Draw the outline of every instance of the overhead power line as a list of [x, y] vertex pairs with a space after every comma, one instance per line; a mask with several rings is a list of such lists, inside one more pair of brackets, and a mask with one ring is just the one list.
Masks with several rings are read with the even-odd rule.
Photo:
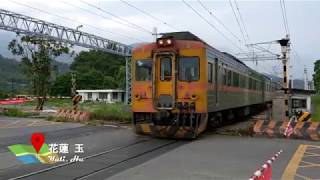
[[128, 25], [133, 26], [131, 27], [136, 27], [138, 29], [142, 30], [142, 31], [147, 33], [149, 34], [153, 34], [153, 32], [148, 30], [141, 26], [133, 23], [123, 18], [121, 18], [121, 17], [107, 11], [101, 8], [94, 5], [83, 0], [78, 0], [84, 4], [86, 4], [86, 5], [96, 9], [104, 13], [109, 15], [122, 21], [128, 23]]
[[242, 40], [237, 36], [230, 30], [229, 29], [217, 16], [204, 5], [204, 3], [199, 0], [197, 0], [198, 2], [210, 15], [211, 16], [222, 26], [223, 26], [226, 31], [227, 31], [235, 38], [241, 43], [242, 43]]
[[[141, 30], [134, 27], [129, 26], [125, 23], [121, 21], [117, 21], [116, 19], [111, 19], [108, 17], [102, 15], [98, 13], [94, 12], [82, 7], [77, 6], [71, 3], [64, 1], [58, 0], [59, 2], [75, 8], [78, 9], [79, 9], [89, 14], [95, 15], [107, 20], [115, 22], [124, 26], [127, 27], [131, 28], [133, 30], [141, 32]], [[107, 31], [115, 34], [121, 34], [123, 36], [127, 37], [129, 36], [116, 32]], [[143, 40], [131, 37], [129, 38], [133, 39], [138, 40], [142, 42], [145, 40]], [[105, 29], [99, 28], [97, 28], [101, 30], [106, 31]]]
[[226, 39], [233, 45], [242, 51], [245, 52], [242, 48], [237, 45], [228, 37], [216, 27], [209, 21], [205, 18], [195, 9], [189, 4], [184, 0], [181, 1], [190, 9], [195, 13], [203, 20], [211, 27], [224, 37]]
[[286, 34], [290, 34], [290, 32], [288, 22], [286, 10], [285, 4], [284, 0], [280, 0], [281, 13], [282, 13], [283, 22]]
[[296, 50], [295, 50], [293, 46], [291, 46], [292, 51], [294, 56], [296, 56], [298, 64], [299, 63], [301, 66], [305, 65], [301, 62], [303, 62], [303, 60]]
[[237, 16], [234, 8], [232, 4], [231, 0], [229, 0], [229, 4], [232, 10], [237, 23], [243, 38], [245, 43], [247, 44], [247, 42], [243, 31], [239, 20]]
[[234, 3], [239, 14], [240, 20], [242, 24], [243, 28], [249, 42], [251, 42], [249, 35], [246, 28], [246, 23], [245, 25], [244, 20], [241, 14], [238, 4], [236, 0], [234, 0]]
[[163, 24], [177, 31], [181, 31], [177, 29], [177, 28], [170, 24], [151, 14], [135, 6], [124, 0], [120, 0], [120, 1], [129, 6], [137, 10], [143, 14]]
[[123, 37], [132, 39], [142, 41], [142, 40], [125, 35], [117, 32], [112, 32], [106, 29], [103, 29], [93, 25], [84, 23], [75, 19], [58, 15], [38, 8], [31, 6], [28, 5], [23, 3], [12, 0], [11, 2], [19, 5], [25, 7], [41, 12], [49, 15], [54, 16], [65, 21], [72, 22], [76, 22], [100, 31], [103, 32], [108, 32], [114, 35], [121, 36]]

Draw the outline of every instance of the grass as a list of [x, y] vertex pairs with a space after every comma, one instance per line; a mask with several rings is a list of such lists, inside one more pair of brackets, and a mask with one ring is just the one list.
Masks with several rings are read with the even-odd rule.
[[132, 114], [129, 106], [119, 103], [111, 104], [99, 103], [95, 103], [89, 102], [87, 103], [83, 103], [80, 105], [80, 109], [83, 110], [91, 112], [92, 118], [93, 119], [100, 120], [115, 121], [126, 122], [130, 122], [131, 120]]
[[2, 112], [0, 112], [0, 116], [1, 115], [12, 117], [28, 117], [33, 116], [38, 114], [34, 112], [29, 112], [23, 111], [17, 108], [8, 108]]
[[[131, 114], [130, 107], [121, 103], [107, 104], [103, 102], [85, 102], [79, 104], [79, 111], [87, 111], [91, 113], [91, 119], [99, 121], [113, 121], [122, 122], [126, 123], [131, 121], [132, 112]], [[26, 117], [30, 115], [25, 111], [32, 110], [35, 108], [37, 102], [36, 101], [31, 101], [23, 104], [17, 105], [11, 105], [1, 106], [11, 110], [7, 114], [2, 113], [2, 115], [11, 116], [22, 117]], [[44, 109], [72, 109], [72, 103], [71, 99], [49, 99], [44, 105]], [[63, 118], [51, 117], [47, 117], [47, 120], [56, 121], [67, 121]]]
[[[45, 109], [52, 109], [67, 108], [71, 108], [72, 106], [72, 104], [71, 99], [48, 99], [45, 103], [44, 105]], [[30, 101], [22, 104], [12, 105], [3, 105], [0, 107], [11, 108], [15, 108], [27, 110], [30, 110], [35, 108], [37, 103], [37, 100], [33, 100], [35, 101]]]
[[312, 121], [316, 122], [314, 121], [320, 122], [320, 95], [314, 95], [316, 96], [312, 96], [312, 104], [313, 108], [312, 119]]

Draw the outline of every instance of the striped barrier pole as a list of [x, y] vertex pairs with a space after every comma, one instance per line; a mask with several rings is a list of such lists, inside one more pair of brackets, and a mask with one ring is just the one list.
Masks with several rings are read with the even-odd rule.
[[271, 159], [267, 160], [262, 166], [262, 167], [253, 173], [255, 174], [248, 179], [250, 180], [271, 180], [272, 178], [272, 164], [279, 156], [283, 151], [284, 150], [281, 150], [275, 154], [274, 155]]

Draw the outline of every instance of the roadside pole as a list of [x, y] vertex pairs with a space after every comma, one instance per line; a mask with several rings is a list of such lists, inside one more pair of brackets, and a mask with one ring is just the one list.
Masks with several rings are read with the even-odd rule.
[[289, 91], [288, 93], [289, 88], [288, 77], [288, 67], [290, 48], [290, 42], [289, 35], [286, 35], [286, 38], [277, 41], [280, 43], [281, 47], [282, 56], [283, 70], [283, 85], [284, 95], [285, 113], [285, 121], [289, 121], [290, 112], [289, 109]]

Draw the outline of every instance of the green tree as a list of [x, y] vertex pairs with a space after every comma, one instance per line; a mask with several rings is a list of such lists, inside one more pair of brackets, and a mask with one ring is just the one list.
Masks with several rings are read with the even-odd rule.
[[64, 73], [66, 74], [59, 75], [52, 84], [50, 90], [50, 94], [54, 96], [70, 96], [71, 92], [71, 73]]
[[[52, 62], [54, 59], [62, 54], [69, 54], [69, 47], [64, 43], [55, 41], [55, 40], [45, 38], [36, 36], [31, 36], [27, 35], [21, 36], [17, 34], [16, 38], [9, 42], [8, 48], [12, 53], [14, 55], [22, 56], [21, 61], [24, 73], [28, 79], [31, 84], [33, 93], [34, 95], [42, 97], [46, 97], [48, 93], [52, 69]], [[36, 110], [42, 110], [46, 98], [38, 98]]]
[[[78, 54], [74, 59], [73, 63], [71, 64], [70, 69], [75, 73], [76, 77], [76, 83], [77, 89], [117, 89], [115, 88], [124, 89], [125, 87], [125, 61], [124, 57], [108, 53], [101, 51], [93, 50], [88, 51], [83, 51]], [[52, 83], [51, 91], [51, 95], [70, 95], [71, 83], [71, 79], [70, 74], [59, 75], [54, 83]]]
[[320, 91], [320, 60], [316, 60], [318, 61], [315, 61], [314, 66], [314, 70], [313, 79], [315, 87], [316, 90], [319, 95]]
[[126, 74], [126, 68], [125, 66], [121, 66], [119, 69], [119, 71], [116, 77], [117, 84], [118, 88], [123, 89], [125, 89], [126, 85], [126, 76], [125, 78]]
[[71, 69], [78, 72], [85, 72], [89, 70], [87, 69], [93, 69], [103, 74], [104, 75], [115, 77], [115, 76], [119, 71], [119, 67], [125, 65], [125, 61], [124, 57], [108, 53], [103, 51], [95, 50], [91, 50], [89, 51], [83, 51], [78, 54], [75, 58], [73, 63], [71, 64], [70, 69]]
[[9, 97], [8, 94], [2, 91], [0, 91], [0, 99], [4, 99]]

